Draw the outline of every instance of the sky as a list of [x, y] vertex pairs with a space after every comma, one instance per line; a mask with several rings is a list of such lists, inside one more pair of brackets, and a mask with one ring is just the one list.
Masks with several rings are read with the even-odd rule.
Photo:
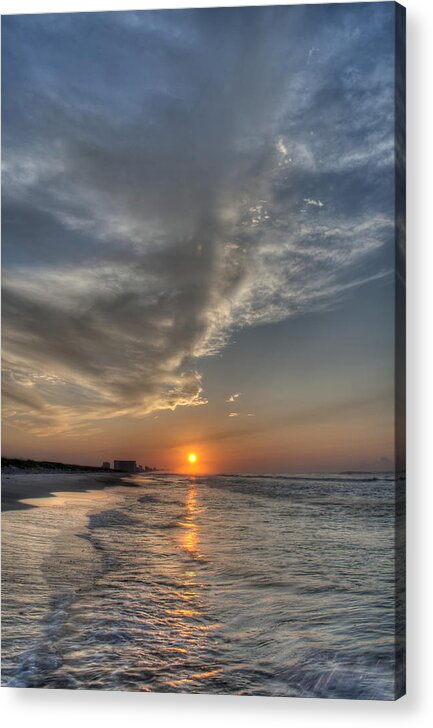
[[91, 464], [127, 458], [169, 470], [185, 471], [187, 453], [196, 451], [198, 472], [275, 472], [392, 469], [394, 443], [394, 3], [353, 4], [9, 16], [2, 19], [3, 166], [2, 223], [3, 289], [3, 455]]

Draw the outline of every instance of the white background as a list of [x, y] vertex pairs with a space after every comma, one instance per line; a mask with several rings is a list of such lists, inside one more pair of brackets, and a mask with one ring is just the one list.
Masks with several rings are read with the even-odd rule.
[[[405, 726], [421, 728], [433, 725], [433, 484], [432, 480], [433, 432], [432, 422], [433, 400], [432, 322], [433, 310], [433, 240], [431, 219], [433, 215], [432, 152], [433, 123], [432, 114], [433, 60], [433, 0], [405, 0], [407, 11], [407, 39], [408, 61], [407, 89], [408, 133], [408, 217], [407, 236], [408, 270], [408, 582], [408, 696], [395, 703], [189, 695], [167, 695], [78, 691], [31, 690], [3, 688], [0, 692], [1, 707], [6, 726], [84, 728], [88, 726], [118, 728], [126, 724], [173, 724], [174, 728], [202, 726], [209, 728], [223, 724], [249, 727], [290, 725], [355, 728], [366, 725], [398, 728]], [[29, 12], [40, 12], [136, 9], [196, 6], [270, 4], [265, 2], [189, 1], [127, 0], [2, 0], [0, 4], [2, 14]]]

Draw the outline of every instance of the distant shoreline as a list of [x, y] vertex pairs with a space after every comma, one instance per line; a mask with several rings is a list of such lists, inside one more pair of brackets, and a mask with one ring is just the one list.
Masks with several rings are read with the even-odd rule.
[[44, 472], [48, 473], [53, 472], [66, 472], [70, 473], [79, 472], [107, 472], [107, 469], [96, 466], [72, 464], [66, 464], [61, 462], [47, 461], [38, 461], [31, 459], [14, 458], [2, 457], [1, 461], [2, 473], [13, 472]]

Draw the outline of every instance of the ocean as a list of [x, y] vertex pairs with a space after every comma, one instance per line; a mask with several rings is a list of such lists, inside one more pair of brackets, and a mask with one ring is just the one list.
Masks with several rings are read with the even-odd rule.
[[60, 493], [51, 498], [31, 501], [38, 507], [3, 514], [3, 685], [31, 687], [369, 699], [393, 699], [396, 691], [395, 604], [395, 477], [391, 474], [352, 474], [179, 476], [163, 474], [138, 475], [125, 478], [125, 485], [81, 493]]

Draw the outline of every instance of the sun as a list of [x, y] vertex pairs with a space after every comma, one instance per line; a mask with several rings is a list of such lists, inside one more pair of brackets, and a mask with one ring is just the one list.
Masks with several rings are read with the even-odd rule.
[[194, 453], [189, 453], [188, 456], [188, 461], [192, 464], [196, 463], [197, 461], [197, 455]]

